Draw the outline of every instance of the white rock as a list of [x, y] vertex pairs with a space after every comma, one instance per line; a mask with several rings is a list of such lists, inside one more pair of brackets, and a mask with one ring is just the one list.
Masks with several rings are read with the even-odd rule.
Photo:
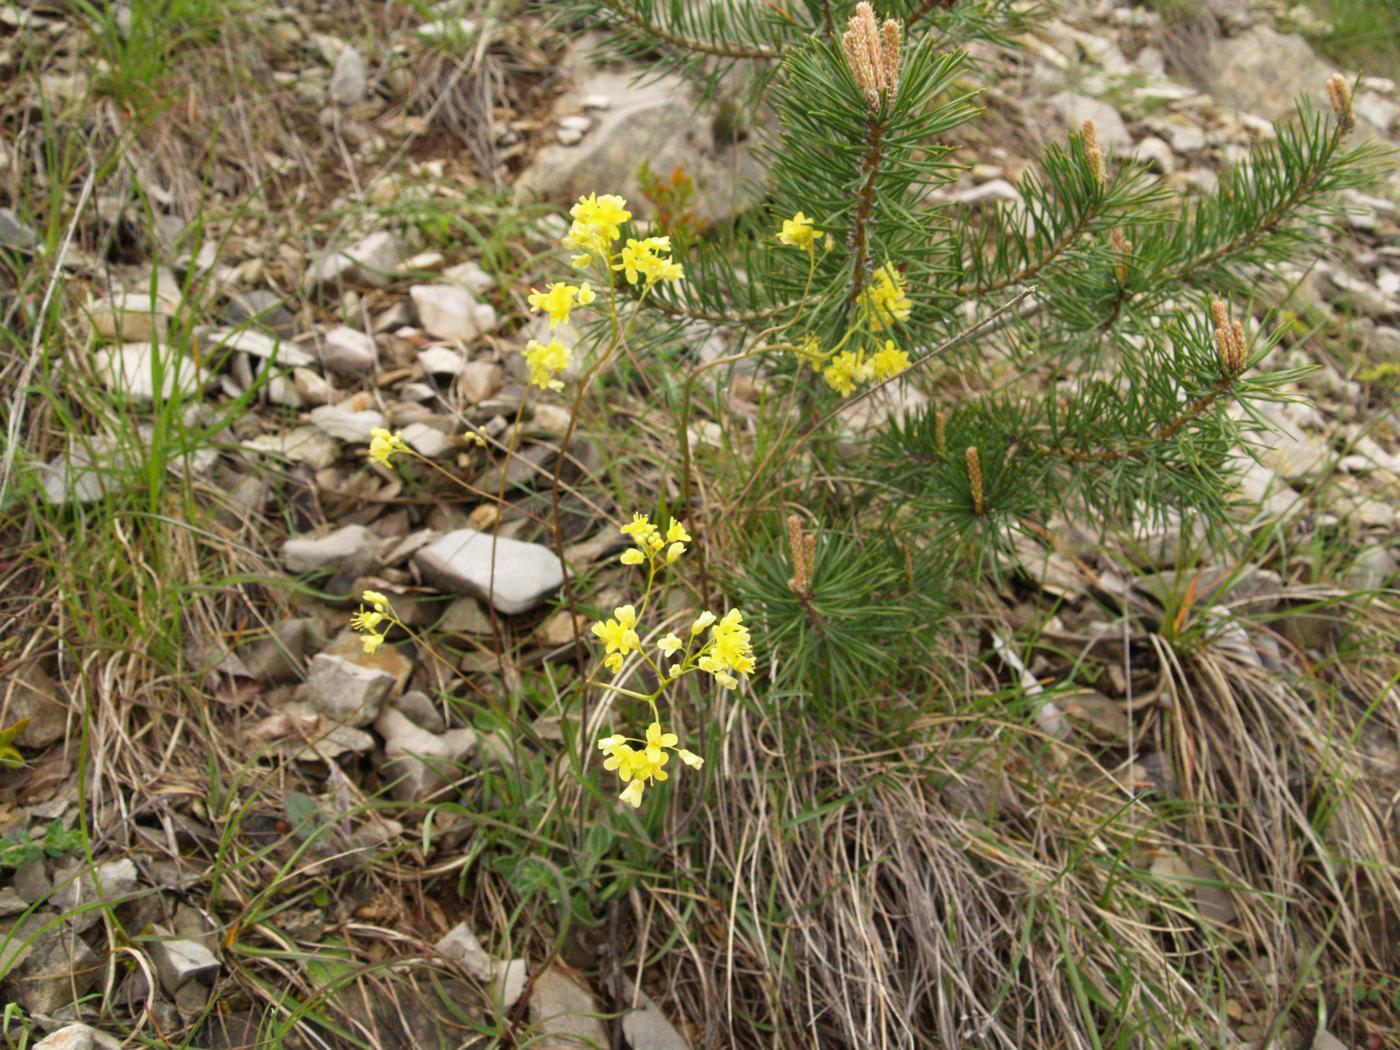
[[1172, 149], [1166, 142], [1159, 138], [1149, 135], [1137, 144], [1135, 151], [1139, 159], [1147, 162], [1158, 171], [1164, 174], [1169, 174], [1176, 169], [1176, 158]]
[[682, 1037], [654, 1001], [644, 993], [639, 992], [637, 1006], [622, 1017], [623, 1033], [633, 1050], [691, 1050], [689, 1043]]
[[[447, 533], [415, 555], [414, 560], [424, 575], [443, 590], [470, 594], [490, 600], [499, 611], [508, 614], [522, 613], [536, 607], [563, 584], [564, 577], [557, 554], [545, 546], [506, 538], [494, 538], [489, 534], [466, 528]], [[492, 579], [493, 559], [495, 568], [494, 587]]]
[[442, 955], [462, 962], [467, 970], [480, 981], [493, 983], [497, 1004], [504, 1009], [509, 1009], [517, 1003], [523, 991], [528, 974], [526, 960], [518, 959], [506, 961], [495, 958], [485, 951], [468, 925], [464, 921], [454, 928], [437, 943], [436, 948]]
[[434, 40], [451, 39], [457, 37], [465, 37], [475, 33], [477, 26], [475, 21], [466, 17], [455, 17], [421, 24], [416, 28], [416, 33], [424, 38]]
[[339, 374], [355, 377], [362, 376], [374, 369], [376, 360], [375, 345], [372, 337], [349, 327], [339, 326], [325, 333], [325, 347], [321, 358], [326, 368]]
[[178, 292], [174, 298], [158, 293], [153, 303], [149, 292], [119, 292], [108, 298], [96, 299], [87, 306], [85, 311], [90, 325], [95, 333], [105, 339], [123, 342], [147, 342], [155, 339], [164, 340], [167, 333], [169, 320], [177, 311], [179, 304]]
[[398, 800], [424, 801], [461, 776], [461, 764], [477, 749], [477, 734], [469, 729], [454, 729], [437, 735], [419, 726], [402, 712], [392, 707], [385, 707], [374, 722], [374, 727], [384, 740], [387, 762], [383, 770], [384, 778], [394, 782], [393, 793]]
[[371, 409], [357, 410], [339, 405], [326, 405], [313, 409], [308, 416], [313, 425], [331, 437], [350, 442], [364, 442], [369, 440], [373, 429], [385, 427], [387, 421], [382, 413]]
[[258, 435], [242, 443], [244, 448], [258, 453], [276, 456], [309, 465], [314, 469], [323, 469], [335, 461], [338, 454], [338, 448], [334, 440], [314, 427], [301, 427], [281, 433]]
[[576, 145], [582, 141], [584, 136], [584, 132], [578, 129], [569, 127], [561, 127], [556, 130], [556, 140], [559, 144], [567, 147]]
[[363, 100], [367, 92], [367, 73], [364, 58], [354, 46], [346, 46], [341, 51], [336, 63], [328, 88], [328, 97], [331, 102], [340, 106], [352, 106]]
[[453, 283], [462, 285], [479, 296], [484, 294], [496, 286], [496, 279], [484, 270], [476, 260], [469, 260], [448, 268], [443, 273], [444, 278]]
[[442, 458], [451, 454], [457, 447], [456, 442], [440, 430], [427, 424], [414, 422], [405, 426], [402, 432], [404, 440], [416, 451], [431, 459]]
[[552, 965], [536, 977], [529, 1004], [530, 1021], [534, 1029], [542, 1038], [540, 1047], [602, 1047], [607, 1045], [607, 1035], [598, 1017], [601, 1011], [591, 993], [556, 967]]
[[1049, 100], [1065, 124], [1076, 133], [1086, 119], [1094, 119], [1098, 140], [1105, 147], [1123, 147], [1131, 144], [1132, 139], [1118, 111], [1110, 104], [1101, 100], [1065, 91], [1057, 94]]
[[500, 391], [504, 383], [503, 369], [497, 363], [486, 361], [472, 361], [463, 366], [457, 386], [464, 398], [472, 405], [480, 404]]
[[352, 523], [323, 536], [299, 536], [288, 539], [284, 544], [284, 563], [288, 571], [296, 573], [311, 571], [335, 570], [348, 561], [358, 560], [372, 549], [375, 538], [367, 527]]
[[369, 235], [347, 248], [328, 251], [315, 261], [307, 271], [306, 284], [309, 289], [324, 283], [356, 279], [376, 287], [382, 287], [388, 283], [402, 256], [402, 247], [396, 235], [386, 231], [379, 231]]
[[[1221, 39], [1203, 50], [1203, 71], [1209, 92], [1222, 103], [1269, 120], [1279, 120], [1292, 114], [1295, 94], [1305, 92], [1324, 113], [1330, 111], [1325, 84], [1334, 70], [1315, 55], [1303, 37], [1293, 34], [1281, 34], [1261, 22], [1237, 36]], [[1280, 90], [1279, 70], [1288, 70], [1288, 90]]]
[[313, 658], [306, 685], [308, 702], [332, 721], [353, 728], [360, 728], [371, 724], [379, 715], [385, 700], [397, 681], [394, 675], [386, 671], [362, 665], [344, 657], [322, 653]]
[[423, 328], [435, 338], [467, 341], [475, 339], [495, 328], [497, 321], [495, 309], [488, 304], [478, 302], [473, 295], [464, 288], [452, 285], [415, 285], [410, 288], [410, 293]]
[[456, 376], [462, 373], [465, 367], [465, 360], [462, 352], [448, 347], [429, 347], [419, 353], [419, 363], [428, 375], [437, 376]]
[[1180, 153], [1196, 152], [1205, 149], [1207, 145], [1206, 135], [1200, 128], [1194, 125], [1172, 121], [1167, 133], [1170, 144], [1173, 150]]
[[1004, 179], [992, 179], [973, 187], [955, 193], [949, 198], [957, 203], [970, 204], [989, 199], [1018, 204], [1023, 203], [1021, 195], [1012, 184]]
[[329, 382], [318, 373], [308, 368], [301, 367], [293, 370], [292, 375], [293, 387], [304, 403], [316, 406], [327, 404], [334, 399], [336, 392]]
[[150, 952], [163, 987], [172, 995], [190, 981], [211, 976], [218, 973], [221, 968], [220, 962], [202, 942], [192, 939], [164, 940], [151, 945]]
[[61, 1028], [33, 1045], [32, 1050], [94, 1050], [96, 1031], [84, 1024], [73, 1024]]
[[94, 355], [95, 370], [103, 383], [110, 391], [123, 394], [130, 401], [144, 404], [154, 400], [158, 388], [162, 399], [191, 396], [200, 387], [202, 379], [198, 366], [174, 348], [146, 343], [132, 343], [97, 351]]
[[310, 353], [291, 343], [254, 329], [224, 329], [210, 331], [207, 339], [216, 352], [231, 350], [246, 353], [264, 359], [275, 359], [278, 364], [291, 367], [306, 366], [314, 363], [314, 358]]
[[14, 210], [9, 208], [0, 208], [0, 249], [19, 250], [27, 250], [33, 248], [38, 242], [38, 236], [30, 226], [22, 220]]

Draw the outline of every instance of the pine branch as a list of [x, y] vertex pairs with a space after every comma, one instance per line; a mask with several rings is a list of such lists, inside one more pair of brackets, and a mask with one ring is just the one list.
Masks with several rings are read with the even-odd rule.
[[852, 224], [852, 240], [850, 250], [853, 257], [853, 269], [846, 307], [848, 312], [852, 310], [863, 289], [868, 246], [868, 228], [880, 166], [884, 136], [887, 107], [882, 106], [881, 111], [868, 119], [865, 153], [862, 162], [857, 209]]
[[667, 29], [658, 23], [643, 16], [629, 0], [609, 0], [609, 5], [613, 11], [640, 33], [677, 48], [695, 53], [734, 59], [776, 59], [782, 56], [780, 50], [772, 46], [704, 40]]

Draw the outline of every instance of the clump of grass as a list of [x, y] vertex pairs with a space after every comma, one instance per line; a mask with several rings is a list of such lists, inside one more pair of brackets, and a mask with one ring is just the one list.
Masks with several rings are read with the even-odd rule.
[[1347, 68], [1363, 70], [1370, 75], [1392, 77], [1400, 75], [1400, 7], [1390, 0], [1314, 0], [1313, 6], [1317, 13], [1330, 27], [1330, 31], [1318, 38], [1317, 43], [1327, 55]]

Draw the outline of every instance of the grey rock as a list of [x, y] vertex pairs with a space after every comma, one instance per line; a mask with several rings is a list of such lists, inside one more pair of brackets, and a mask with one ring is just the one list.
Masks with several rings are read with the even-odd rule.
[[307, 701], [332, 721], [353, 728], [360, 728], [371, 724], [378, 716], [385, 700], [397, 682], [396, 677], [388, 672], [356, 663], [344, 657], [322, 653], [313, 658], [307, 683]]
[[1400, 105], [1393, 101], [1364, 91], [1353, 99], [1353, 110], [1357, 118], [1383, 135], [1388, 135], [1400, 117]]
[[459, 961], [476, 979], [491, 984], [496, 1004], [503, 1009], [509, 1009], [517, 1003], [523, 991], [528, 975], [528, 965], [524, 959], [500, 960], [485, 951], [468, 925], [464, 921], [456, 926], [437, 943], [436, 950], [445, 957]]
[[331, 102], [340, 106], [352, 106], [364, 100], [368, 86], [365, 61], [359, 51], [353, 46], [347, 46], [342, 49], [336, 62], [328, 88], [328, 97]]
[[13, 209], [0, 207], [0, 250], [19, 250], [26, 251], [38, 245], [38, 236], [30, 226], [23, 221]]
[[216, 976], [221, 968], [221, 964], [215, 955], [201, 941], [194, 939], [175, 939], [154, 942], [151, 946], [150, 952], [162, 985], [168, 994], [174, 994], [190, 981]]
[[1361, 279], [1334, 267], [1326, 272], [1327, 279], [1336, 290], [1333, 301], [1349, 306], [1365, 316], [1375, 319], [1384, 319], [1400, 317], [1400, 300], [1386, 295], [1378, 288]]
[[1, 725], [10, 725], [27, 718], [29, 723], [15, 741], [23, 748], [38, 749], [47, 747], [62, 738], [66, 731], [69, 712], [65, 691], [37, 662], [30, 660], [20, 666], [4, 683], [0, 698]]
[[11, 996], [30, 1014], [53, 1014], [86, 994], [99, 980], [104, 970], [92, 949], [70, 929], [59, 927], [42, 934], [38, 932], [52, 917], [47, 913], [38, 913], [12, 935], [10, 943], [0, 958], [0, 972], [6, 973], [5, 984]]
[[640, 191], [637, 175], [640, 158], [646, 157], [653, 171], [668, 172], [681, 165], [692, 177], [698, 190], [691, 202], [697, 213], [712, 221], [723, 221], [754, 202], [761, 193], [761, 168], [747, 142], [727, 142], [716, 131], [716, 121], [697, 114], [695, 98], [683, 82], [672, 76], [653, 77], [641, 84], [627, 71], [594, 71], [557, 103], [556, 112], [562, 115], [579, 111], [584, 99], [607, 96], [612, 108], [594, 113], [595, 125], [579, 145], [550, 144], [541, 149], [516, 183], [519, 196], [568, 203], [587, 193], [604, 191], [622, 194], [637, 217], [647, 217], [650, 207]]
[[231, 328], [252, 324], [284, 339], [289, 339], [295, 334], [295, 319], [276, 293], [265, 287], [244, 292], [230, 291], [228, 303], [220, 316]]
[[457, 381], [457, 387], [468, 402], [473, 405], [477, 405], [498, 393], [504, 384], [503, 370], [497, 363], [485, 361], [471, 361], [464, 366]]
[[682, 1037], [654, 1001], [644, 993], [638, 993], [638, 1001], [635, 1008], [624, 1015], [622, 1019], [623, 1034], [633, 1050], [691, 1050], [690, 1044]]
[[499, 611], [509, 614], [523, 613], [536, 607], [563, 584], [564, 576], [557, 555], [546, 546], [504, 538], [494, 538], [489, 534], [466, 528], [447, 533], [416, 554], [414, 560], [426, 577], [444, 590], [470, 594], [490, 600]]
[[1349, 587], [1358, 591], [1369, 591], [1381, 588], [1400, 571], [1400, 564], [1384, 545], [1374, 544], [1360, 551], [1343, 577], [1343, 582]]
[[383, 414], [375, 410], [358, 410], [340, 405], [324, 405], [311, 410], [307, 417], [315, 427], [331, 437], [347, 442], [369, 442], [372, 430], [385, 427], [387, 421]]
[[438, 734], [444, 733], [447, 728], [443, 715], [427, 694], [419, 690], [409, 690], [392, 702], [392, 707], [403, 714], [421, 728], [431, 733]]
[[55, 1031], [34, 1045], [32, 1050], [93, 1050], [97, 1034], [93, 1028], [83, 1024], [72, 1024]]
[[1375, 326], [1370, 332], [1366, 347], [1368, 355], [1380, 361], [1395, 361], [1400, 360], [1400, 328], [1385, 326]]
[[540, 1047], [579, 1048], [607, 1046], [607, 1035], [598, 1017], [601, 1010], [591, 993], [555, 966], [551, 966], [536, 977], [529, 1004], [530, 1022], [542, 1039]]
[[419, 363], [427, 374], [433, 376], [456, 376], [463, 373], [465, 366], [464, 356], [460, 351], [447, 347], [431, 347], [419, 352]]
[[155, 400], [157, 388], [162, 399], [191, 396], [199, 389], [202, 379], [198, 365], [170, 346], [156, 346], [150, 343], [132, 343], [97, 351], [94, 355], [95, 371], [108, 390], [124, 395], [132, 403], [144, 404]]
[[424, 423], [411, 423], [404, 427], [402, 432], [404, 439], [414, 450], [431, 459], [443, 458], [452, 454], [458, 446], [452, 438], [437, 428]]
[[449, 632], [488, 635], [494, 633], [490, 618], [477, 599], [469, 596], [462, 596], [452, 602], [436, 627], [440, 630]]
[[33, 858], [18, 866], [12, 878], [12, 886], [19, 897], [29, 905], [45, 899], [53, 891], [53, 882], [49, 877], [46, 861], [42, 858]]
[[[49, 903], [65, 914], [99, 901], [117, 903], [131, 894], [137, 887], [138, 875], [134, 862], [127, 857], [96, 865], [92, 871], [84, 864], [60, 874], [56, 880], [58, 886]], [[69, 920], [76, 932], [83, 932], [101, 919], [101, 909], [92, 908]]]
[[375, 367], [376, 357], [374, 341], [372, 337], [349, 327], [340, 326], [325, 333], [325, 344], [321, 360], [327, 369], [342, 375], [357, 377], [367, 374]]
[[364, 526], [352, 523], [326, 535], [317, 537], [299, 536], [285, 541], [283, 552], [285, 566], [291, 572], [335, 570], [347, 562], [362, 560], [373, 548], [376, 537]]
[[295, 391], [305, 405], [320, 406], [331, 403], [336, 395], [335, 389], [325, 378], [309, 368], [300, 367], [293, 369], [292, 380]]
[[323, 469], [335, 461], [339, 448], [333, 439], [314, 427], [301, 427], [281, 433], [258, 435], [244, 442], [243, 447], [252, 451], [303, 463], [317, 470]]
[[313, 355], [289, 342], [253, 328], [234, 329], [223, 328], [210, 331], [207, 338], [210, 344], [220, 350], [230, 350], [248, 354], [266, 360], [274, 360], [280, 365], [290, 367], [306, 366], [314, 363]]
[[239, 647], [238, 654], [248, 672], [258, 681], [267, 684], [284, 684], [299, 680], [308, 643], [312, 636], [319, 633], [313, 620], [309, 618], [293, 618], [278, 624], [270, 636], [257, 639]]
[[179, 298], [158, 293], [153, 301], [149, 292], [116, 292], [112, 296], [94, 300], [84, 309], [92, 331], [104, 339], [130, 343], [149, 342], [156, 339], [163, 341], [168, 331], [169, 321], [179, 309]]
[[[1218, 40], [1206, 50], [1205, 88], [1222, 103], [1270, 120], [1280, 120], [1292, 114], [1295, 94], [1306, 93], [1324, 113], [1330, 110], [1325, 85], [1328, 78], [1335, 70], [1315, 55], [1303, 37], [1293, 34], [1281, 34], [1261, 22], [1235, 37]], [[1287, 70], [1286, 89], [1281, 89], [1280, 70]]]
[[497, 323], [496, 311], [489, 304], [481, 303], [466, 289], [455, 285], [415, 285], [409, 289], [422, 326], [432, 337], [448, 340], [471, 341], [494, 329]]
[[1140, 141], [1136, 147], [1136, 153], [1139, 159], [1146, 162], [1157, 171], [1168, 175], [1176, 169], [1176, 159], [1172, 149], [1166, 142], [1159, 138], [1149, 136]]
[[470, 729], [450, 730], [440, 734], [429, 732], [413, 722], [407, 715], [391, 706], [383, 710], [373, 724], [384, 740], [387, 762], [383, 770], [384, 778], [395, 782], [392, 791], [399, 800], [423, 801], [457, 778], [464, 760], [477, 749], [477, 735]]
[[312, 263], [306, 274], [305, 283], [309, 289], [328, 283], [339, 281], [358, 280], [376, 287], [382, 287], [388, 284], [403, 254], [402, 245], [395, 235], [386, 231], [377, 231], [342, 249], [330, 249]]
[[1087, 118], [1094, 120], [1098, 139], [1103, 146], [1111, 148], [1131, 146], [1132, 139], [1119, 113], [1111, 104], [1094, 98], [1065, 91], [1055, 95], [1049, 100], [1064, 124], [1076, 132]]

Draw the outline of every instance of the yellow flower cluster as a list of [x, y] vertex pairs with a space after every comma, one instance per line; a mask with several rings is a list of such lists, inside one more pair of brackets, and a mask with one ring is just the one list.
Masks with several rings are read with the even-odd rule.
[[674, 563], [686, 550], [685, 544], [692, 539], [682, 522], [673, 518], [664, 535], [645, 515], [634, 514], [633, 521], [621, 528], [623, 534], [630, 536], [637, 545], [625, 551], [620, 559], [624, 565], [636, 565], [655, 559], [664, 549], [666, 564]]
[[778, 240], [784, 245], [796, 247], [810, 252], [814, 250], [817, 232], [813, 225], [812, 220], [806, 217], [800, 209], [791, 220], [783, 220], [781, 229], [778, 235]]
[[640, 807], [647, 781], [660, 782], [670, 779], [665, 767], [669, 760], [668, 751], [673, 750], [684, 764], [697, 769], [703, 765], [703, 759], [691, 751], [677, 747], [679, 737], [674, 733], [664, 732], [659, 722], [654, 721], [648, 727], [645, 739], [628, 738], [622, 735], [612, 735], [598, 741], [599, 750], [605, 754], [604, 769], [617, 772], [621, 780], [626, 786], [619, 797], [635, 808]]
[[548, 344], [543, 344], [536, 340], [530, 339], [523, 351], [529, 371], [529, 384], [547, 390], [560, 390], [564, 384], [557, 377], [569, 367], [572, 361], [572, 352], [556, 338], [552, 338]]
[[[661, 657], [655, 660], [643, 648], [637, 626], [641, 614], [632, 604], [614, 608], [613, 617], [593, 624], [591, 631], [605, 646], [604, 665], [617, 675], [633, 652], [655, 675], [657, 687], [649, 696], [614, 687], [607, 687], [650, 704], [654, 716], [644, 741], [620, 735], [607, 736], [597, 744], [607, 757], [603, 768], [618, 773], [625, 787], [620, 797], [635, 807], [641, 804], [646, 783], [666, 780], [667, 750], [674, 750], [685, 764], [699, 769], [702, 758], [677, 746], [677, 735], [663, 732], [656, 701], [671, 682], [691, 673], [709, 673], [723, 688], [738, 686], [738, 675], [752, 675], [756, 665], [749, 632], [738, 609], [732, 609], [721, 618], [706, 610], [691, 623], [688, 641], [670, 631], [656, 643]], [[635, 543], [620, 558], [625, 565], [647, 565], [647, 584], [640, 606], [645, 610], [659, 569], [676, 561], [693, 539], [682, 522], [673, 518], [664, 530], [643, 514], [636, 514], [620, 531]]]
[[640, 277], [645, 277], [645, 286], [649, 287], [659, 280], [680, 281], [684, 275], [683, 265], [668, 258], [671, 249], [669, 236], [654, 236], [639, 240], [629, 238], [620, 255], [620, 259], [612, 268], [622, 271], [629, 284], [634, 286]]
[[[353, 630], [364, 633], [363, 650], [366, 654], [373, 654], [384, 641], [390, 628], [398, 622], [387, 597], [379, 592], [367, 590], [362, 593], [362, 607], [351, 617], [350, 625]], [[369, 610], [364, 609], [364, 604], [371, 606]]]
[[532, 288], [527, 300], [532, 309], [546, 313], [550, 319], [549, 327], [552, 329], [569, 320], [570, 313], [574, 305], [586, 306], [595, 301], [596, 295], [587, 281], [580, 286], [576, 286], [563, 282], [553, 282], [545, 293]]
[[369, 450], [369, 459], [373, 462], [386, 467], [391, 467], [390, 457], [396, 453], [406, 453], [411, 451], [400, 431], [392, 433], [388, 429], [378, 427], [371, 430], [371, 438]]
[[606, 257], [610, 254], [611, 245], [620, 235], [620, 227], [632, 217], [624, 198], [609, 194], [602, 195], [590, 194], [581, 198], [571, 209], [572, 225], [562, 242], [563, 246], [579, 253], [572, 258], [572, 265], [581, 269], [589, 265], [594, 254]]
[[883, 348], [867, 358], [863, 350], [858, 352], [842, 351], [822, 371], [823, 377], [829, 386], [843, 397], [850, 397], [859, 385], [872, 381], [882, 381], [899, 374], [910, 366], [909, 354], [897, 347], [892, 340], [886, 340]]
[[857, 299], [868, 317], [872, 331], [879, 332], [900, 322], [909, 320], [912, 310], [912, 303], [905, 293], [904, 278], [892, 264], [886, 263], [874, 271], [869, 284]]

